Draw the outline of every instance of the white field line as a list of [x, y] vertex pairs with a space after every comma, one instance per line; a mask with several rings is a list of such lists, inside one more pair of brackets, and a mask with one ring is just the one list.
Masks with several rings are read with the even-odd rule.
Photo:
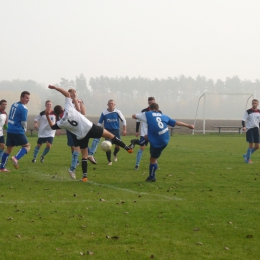
[[[145, 192], [140, 192], [129, 189], [122, 188], [106, 184], [97, 183], [92, 181], [88, 181], [86, 184], [90, 184], [92, 185], [104, 187], [112, 189], [119, 190], [130, 193], [141, 195], [145, 195], [145, 196], [161, 198], [167, 200], [172, 200], [174, 201], [179, 200], [177, 201], [182, 200], [182, 198], [166, 196], [158, 194], [147, 193]], [[8, 202], [2, 201], [0, 199], [0, 204], [6, 204], [25, 203], [40, 203], [38, 202], [44, 203], [45, 201], [43, 200], [33, 201], [35, 200], [29, 201], [6, 201]], [[52, 200], [51, 199], [52, 203], [58, 202], [64, 203], [87, 202], [91, 202], [94, 200], [72, 200], [74, 201], [65, 200], [55, 201], [57, 200]], [[52, 179], [57, 180], [58, 178], [54, 178], [53, 179], [51, 175], [44, 174], [40, 174], [41, 176], [48, 177], [48, 179]], [[71, 179], [67, 178], [59, 178], [59, 179], [59, 180], [72, 181]], [[141, 199], [143, 200], [141, 201], [155, 201], [154, 199], [146, 200]], [[113, 202], [119, 200], [107, 200]], [[48, 199], [48, 202], [46, 199], [46, 202], [50, 203]], [[84, 185], [86, 185], [84, 183], [80, 183]]]
[[132, 193], [142, 195], [153, 196], [163, 198], [169, 200], [182, 200], [182, 198], [166, 196], [158, 194], [147, 193], [145, 192], [140, 192], [128, 189], [116, 187], [111, 185], [97, 183], [90, 181], [89, 182], [89, 183], [97, 186], [101, 186], [113, 189], [124, 191], [130, 193]]

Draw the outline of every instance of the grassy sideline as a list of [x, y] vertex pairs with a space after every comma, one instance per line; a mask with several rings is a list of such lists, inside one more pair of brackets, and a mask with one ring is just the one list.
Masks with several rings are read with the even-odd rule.
[[[145, 150], [139, 171], [133, 171], [138, 146], [133, 155], [121, 150], [118, 155], [118, 162], [108, 167], [105, 156], [99, 147], [96, 157], [98, 162], [96, 166], [89, 164], [89, 183], [84, 183], [70, 179], [67, 171], [70, 160], [70, 155], [65, 136], [55, 138], [53, 148], [45, 158], [45, 162], [40, 164], [39, 155], [35, 164], [31, 163], [33, 151], [38, 137], [29, 137], [31, 151], [20, 162], [20, 170], [15, 170], [9, 160], [7, 167], [12, 173], [0, 174], [0, 260], [5, 259], [38, 259], [90, 259], [109, 260], [113, 259], [124, 260], [158, 259], [162, 260], [177, 259], [185, 260], [190, 259], [259, 259], [260, 229], [259, 180], [260, 176], [258, 151], [252, 157], [254, 164], [250, 165], [243, 162], [242, 154], [246, 151], [245, 135], [229, 134], [194, 135], [173, 135], [169, 144], [159, 161], [159, 169], [157, 173], [157, 183], [146, 183], [149, 155], [149, 150]], [[77, 168], [77, 178], [81, 179], [81, 169]], [[131, 137], [122, 137], [127, 144]]]

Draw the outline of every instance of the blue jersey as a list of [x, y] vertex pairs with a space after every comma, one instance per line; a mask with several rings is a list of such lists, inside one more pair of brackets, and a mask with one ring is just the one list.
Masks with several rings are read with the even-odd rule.
[[137, 119], [138, 119], [147, 123], [148, 127], [148, 139], [152, 147], [158, 148], [167, 145], [170, 139], [168, 125], [174, 127], [176, 122], [176, 121], [165, 115], [159, 112], [151, 111], [147, 112], [141, 113], [140, 114], [136, 114]]
[[13, 104], [12, 104], [9, 115], [8, 120], [8, 128], [7, 133], [20, 134], [24, 134], [26, 129], [25, 130], [22, 124], [23, 121], [24, 125], [26, 125], [28, 110], [21, 102], [17, 102]]
[[115, 109], [111, 112], [107, 110], [104, 110], [101, 114], [98, 124], [99, 125], [101, 125], [104, 121], [104, 128], [108, 130], [119, 130], [120, 128], [120, 121], [124, 124], [122, 125], [126, 125], [126, 121], [123, 115], [120, 110]]

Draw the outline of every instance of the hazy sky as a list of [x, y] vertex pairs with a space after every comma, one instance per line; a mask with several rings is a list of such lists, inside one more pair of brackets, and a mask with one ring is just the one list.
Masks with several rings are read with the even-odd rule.
[[254, 0], [21, 0], [0, 0], [0, 29], [1, 33], [0, 50], [0, 80], [29, 79], [45, 84], [60, 82], [61, 77], [73, 79], [83, 73], [87, 79], [102, 75], [110, 77], [120, 76], [157, 78], [176, 77], [182, 75], [194, 77], [199, 75], [214, 79], [230, 77], [237, 75], [241, 79], [248, 79], [253, 81], [260, 78], [259, 72], [260, 56], [260, 0]]

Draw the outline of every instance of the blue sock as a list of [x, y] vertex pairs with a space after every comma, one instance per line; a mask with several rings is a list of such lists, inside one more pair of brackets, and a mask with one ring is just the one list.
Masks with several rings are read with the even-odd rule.
[[251, 155], [256, 151], [253, 147], [251, 150]]
[[90, 149], [89, 148], [89, 153], [87, 154], [92, 155], [96, 152], [99, 142], [100, 142], [100, 138], [94, 138], [92, 142], [92, 145]]
[[0, 159], [1, 161], [2, 156], [4, 152], [4, 150], [2, 149], [0, 149]]
[[75, 170], [78, 162], [79, 152], [75, 151], [72, 153], [72, 156], [70, 170], [73, 171]]
[[23, 147], [22, 147], [16, 155], [15, 158], [18, 160], [22, 158], [26, 153], [27, 155], [27, 149]]
[[149, 177], [154, 178], [155, 178], [155, 174], [157, 167], [158, 169], [157, 163], [155, 164], [150, 164], [149, 171]]
[[46, 147], [43, 152], [42, 156], [45, 156], [50, 150], [51, 149]]
[[141, 157], [142, 159], [143, 150], [139, 149], [136, 156], [136, 165], [139, 165], [140, 163]]
[[2, 169], [4, 169], [8, 160], [9, 154], [5, 153], [3, 153], [0, 167]]
[[37, 156], [40, 149], [40, 147], [36, 146], [34, 150], [34, 153], [33, 156], [35, 160]]
[[248, 148], [246, 153], [248, 161], [250, 159], [251, 155], [251, 148]]

